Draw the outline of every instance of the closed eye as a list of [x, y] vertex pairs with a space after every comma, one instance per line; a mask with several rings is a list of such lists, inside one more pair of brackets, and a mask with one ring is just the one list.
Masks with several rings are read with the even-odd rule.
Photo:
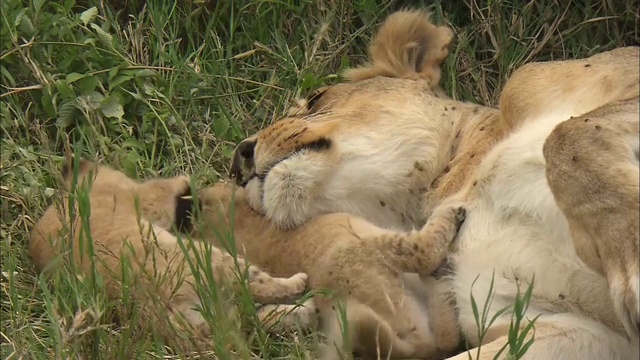
[[312, 111], [314, 107], [321, 98], [324, 93], [328, 90], [329, 86], [323, 86], [313, 92], [308, 96], [307, 97], [306, 102], [307, 100], [307, 108], [309, 112], [313, 112]]
[[265, 169], [259, 173], [254, 174], [251, 178], [256, 177], [263, 183], [267, 174], [277, 165], [281, 162], [289, 158], [294, 155], [299, 153], [303, 151], [309, 151], [320, 152], [325, 151], [331, 148], [332, 144], [332, 140], [328, 138], [324, 137], [320, 137], [320, 138], [304, 144], [298, 147], [292, 152], [287, 156], [275, 162], [270, 166]]

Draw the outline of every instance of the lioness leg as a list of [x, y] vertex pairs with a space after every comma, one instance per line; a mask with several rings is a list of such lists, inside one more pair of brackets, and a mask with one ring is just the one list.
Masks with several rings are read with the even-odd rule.
[[616, 312], [629, 334], [637, 339], [640, 321], [639, 278], [639, 240], [640, 206], [639, 187], [640, 179], [638, 163], [639, 121], [639, 98], [629, 100], [608, 105], [579, 117], [563, 122], [556, 127], [547, 139], [544, 146], [547, 178], [556, 201], [569, 223], [573, 241], [579, 256], [589, 266], [607, 277], [612, 298]]
[[[583, 316], [568, 313], [566, 314], [544, 315], [539, 317], [534, 324], [534, 333], [527, 335], [527, 341], [535, 334], [534, 340], [532, 344], [520, 359], [527, 360], [552, 359], [573, 360], [626, 360], [637, 359], [639, 349], [638, 343], [628, 339], [598, 322]], [[509, 324], [505, 322], [493, 326], [490, 330], [498, 338], [481, 346], [455, 356], [448, 358], [448, 360], [495, 360], [497, 353], [502, 354], [496, 359], [505, 359], [514, 358], [513, 355], [519, 350], [510, 348], [509, 341]], [[523, 327], [527, 325], [528, 321], [524, 321]], [[511, 356], [507, 355], [511, 352]]]

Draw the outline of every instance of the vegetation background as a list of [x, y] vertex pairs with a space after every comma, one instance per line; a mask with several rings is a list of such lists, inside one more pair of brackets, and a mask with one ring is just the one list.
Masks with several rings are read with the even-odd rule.
[[[131, 310], [114, 326], [108, 314], [124, 305], [104, 302], [95, 291], [72, 276], [61, 274], [52, 284], [39, 280], [25, 250], [30, 227], [51, 201], [62, 160], [63, 139], [82, 140], [81, 154], [122, 168], [131, 176], [142, 178], [187, 172], [195, 175], [198, 185], [210, 183], [226, 175], [228, 159], [237, 141], [278, 118], [296, 96], [303, 96], [318, 86], [340, 81], [339, 70], [365, 61], [367, 45], [377, 25], [391, 12], [405, 6], [429, 8], [437, 22], [449, 24], [457, 35], [445, 68], [444, 85], [451, 97], [494, 106], [504, 81], [514, 69], [527, 62], [582, 57], [623, 45], [639, 45], [639, 3], [633, 0], [518, 0], [399, 1], [377, 0], [255, 0], [237, 1], [187, 0], [178, 2], [161, 0], [92, 0], [32, 1], [2, 0], [1, 47], [0, 141], [1, 287], [0, 351], [3, 359], [105, 359], [206, 357], [211, 351], [196, 355], [189, 347], [170, 352], [153, 336], [154, 324], [143, 321], [143, 315]], [[315, 334], [275, 337], [248, 325], [249, 338], [239, 337], [237, 329], [219, 325], [215, 349], [218, 358], [313, 358]]]

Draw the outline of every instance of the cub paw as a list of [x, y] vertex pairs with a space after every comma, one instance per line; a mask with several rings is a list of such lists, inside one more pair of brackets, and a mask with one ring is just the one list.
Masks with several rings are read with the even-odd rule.
[[466, 218], [466, 212], [467, 214], [466, 208], [465, 208], [461, 206], [454, 209], [454, 222], [456, 225], [456, 234], [460, 229]]
[[441, 229], [443, 235], [442, 239], [447, 243], [452, 251], [451, 246], [455, 246], [457, 236], [466, 218], [467, 214], [465, 203], [456, 201], [453, 201], [437, 207], [426, 225], [427, 226], [437, 226], [438, 229]]
[[296, 274], [288, 278], [284, 278], [272, 277], [266, 273], [262, 272], [250, 281], [250, 285], [253, 297], [260, 303], [265, 304], [281, 304], [290, 303], [299, 298], [305, 292], [307, 285], [307, 274], [301, 273]]
[[451, 225], [455, 230], [456, 235], [466, 218], [467, 211], [464, 203], [455, 201], [457, 202], [454, 202], [443, 205], [438, 209], [437, 208], [432, 217], [439, 217], [446, 222]]
[[291, 291], [289, 296], [298, 297], [300, 296], [306, 291], [308, 279], [308, 275], [304, 273], [298, 273], [287, 279], [283, 280], [288, 283], [286, 286]]

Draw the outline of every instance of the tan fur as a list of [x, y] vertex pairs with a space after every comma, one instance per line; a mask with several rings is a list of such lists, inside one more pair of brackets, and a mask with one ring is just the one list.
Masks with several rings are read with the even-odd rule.
[[[338, 299], [346, 299], [346, 313], [354, 350], [361, 353], [380, 356], [434, 358], [451, 352], [458, 344], [457, 328], [453, 308], [445, 305], [447, 299], [446, 294], [432, 297], [433, 308], [439, 310], [429, 323], [415, 320], [415, 299], [403, 290], [402, 272], [430, 274], [441, 264], [464, 216], [464, 208], [457, 204], [450, 204], [438, 209], [421, 230], [404, 233], [381, 229], [357, 217], [342, 213], [319, 216], [298, 228], [288, 231], [275, 227], [263, 216], [248, 207], [243, 189], [222, 183], [199, 191], [198, 198], [202, 205], [200, 226], [196, 232], [199, 238], [217, 240], [220, 229], [228, 228], [233, 223], [237, 252], [274, 275], [287, 277], [298, 272], [309, 273], [309, 284], [312, 289], [334, 291], [332, 296], [317, 295], [314, 300], [323, 320], [322, 325], [329, 339], [341, 346], [342, 335], [335, 310]], [[323, 355], [332, 359], [335, 351], [327, 350]], [[269, 311], [279, 311], [278, 307], [267, 307]], [[306, 303], [310, 311], [314, 305]]]
[[[189, 177], [183, 176], [167, 179], [155, 179], [140, 183], [129, 178], [123, 173], [108, 167], [84, 161], [79, 164], [78, 191], [71, 190], [72, 172], [68, 172], [65, 177], [65, 187], [60, 189], [59, 204], [52, 204], [37, 222], [31, 233], [29, 245], [29, 252], [37, 267], [42, 270], [56, 265], [59, 261], [76, 263], [83, 277], [91, 277], [93, 261], [96, 270], [106, 284], [107, 295], [111, 298], [122, 297], [122, 282], [129, 284], [136, 298], [148, 304], [159, 302], [166, 312], [172, 313], [179, 329], [181, 318], [187, 321], [187, 329], [192, 328], [197, 335], [205, 336], [209, 334], [209, 328], [203, 316], [193, 308], [200, 304], [194, 276], [176, 237], [168, 231], [175, 222], [176, 202], [190, 190]], [[300, 296], [306, 287], [306, 274], [293, 274], [287, 278], [274, 278], [254, 266], [248, 266], [250, 293], [259, 302], [268, 304], [290, 301]], [[235, 268], [234, 258], [216, 248], [211, 248], [211, 259], [216, 283], [228, 285], [237, 291], [239, 283], [233, 272]], [[78, 205], [73, 206], [74, 217], [71, 222], [69, 203], [70, 194], [82, 195], [81, 188], [87, 190], [90, 206], [90, 216], [86, 224], [78, 214]], [[123, 261], [131, 266], [130, 271], [123, 279]], [[193, 247], [203, 254], [205, 246], [197, 241]], [[238, 259], [241, 271], [245, 269], [244, 259]], [[91, 244], [95, 257], [91, 257], [87, 249]], [[189, 245], [185, 238], [185, 246]]]
[[573, 111], [581, 114], [599, 107], [610, 102], [631, 97], [638, 93], [640, 85], [634, 80], [637, 75], [637, 70], [627, 74], [623, 73], [620, 69], [627, 69], [629, 65], [638, 60], [638, 47], [625, 47], [594, 55], [588, 58], [550, 62], [539, 62], [527, 64], [516, 70], [503, 89], [500, 100], [501, 120], [513, 127], [540, 117], [568, 104], [577, 109]]
[[[436, 88], [439, 84], [432, 75], [447, 54], [446, 49], [451, 39], [451, 30], [433, 25], [426, 13], [419, 11], [394, 13], [382, 26], [375, 39], [382, 39], [371, 46], [372, 66], [354, 70], [353, 81], [335, 84], [315, 96], [313, 107], [309, 107], [308, 101], [302, 101], [290, 111], [290, 116], [275, 123], [243, 141], [238, 148], [252, 147], [249, 152], [236, 152], [231, 172], [242, 181], [248, 181], [249, 200], [254, 208], [265, 213], [280, 227], [288, 228], [300, 225], [317, 214], [312, 208], [322, 207], [322, 212], [333, 212], [330, 199], [319, 199], [313, 194], [320, 188], [333, 185], [324, 181], [345, 153], [370, 153], [372, 158], [392, 150], [377, 144], [401, 142], [404, 135], [412, 132], [418, 141], [407, 139], [406, 149], [397, 149], [398, 155], [406, 157], [404, 162], [393, 161], [404, 173], [396, 183], [403, 188], [402, 193], [390, 193], [371, 200], [371, 209], [387, 206], [375, 219], [368, 214], [356, 213], [379, 225], [387, 226], [399, 219], [405, 219], [402, 228], [409, 229], [415, 224], [422, 224], [434, 207], [421, 214], [422, 204], [420, 193], [439, 201], [455, 192], [486, 153], [517, 125], [500, 121], [499, 110], [442, 97]], [[303, 175], [296, 171], [294, 158], [305, 157], [317, 166]], [[306, 147], [321, 138], [329, 139], [336, 145], [321, 151], [310, 151]], [[255, 175], [267, 177], [263, 185], [252, 184], [250, 178]], [[263, 197], [265, 187], [273, 187], [274, 196]], [[427, 43], [426, 39], [431, 39], [440, 46], [414, 45], [418, 43]], [[363, 177], [384, 175], [376, 169]], [[350, 138], [351, 134], [364, 136], [357, 143]], [[426, 60], [415, 64], [415, 56]], [[396, 69], [388, 74], [379, 69]], [[367, 183], [362, 181], [364, 195]], [[420, 139], [418, 135], [424, 135], [430, 139]], [[387, 164], [380, 164], [379, 168], [385, 168]], [[428, 158], [423, 155], [433, 152]]]
[[359, 68], [346, 70], [345, 75], [350, 81], [355, 82], [380, 76], [399, 78], [428, 79], [432, 89], [438, 87], [441, 77], [441, 71], [440, 66], [448, 54], [448, 49], [453, 37], [452, 30], [444, 26], [436, 26], [429, 21], [430, 16], [427, 12], [406, 10], [396, 12], [390, 15], [385, 21], [374, 38], [369, 48], [372, 63]]
[[[638, 218], [632, 210], [614, 223], [617, 233], [607, 234], [584, 223], [595, 217], [608, 218], [600, 208], [569, 207], [589, 202], [588, 193], [603, 198], [614, 197], [616, 184], [637, 189], [637, 180], [624, 179], [608, 170], [603, 176], [586, 165], [586, 179], [575, 179], [581, 171], [549, 185], [544, 177], [545, 156], [551, 160], [547, 172], [553, 174], [552, 168], [572, 167], [565, 155], [554, 160], [542, 154], [542, 144], [556, 124], [617, 101], [638, 95], [640, 54], [637, 47], [616, 49], [583, 59], [529, 64], [516, 71], [503, 89], [499, 110], [447, 99], [439, 93], [430, 69], [442, 61], [433, 61], [422, 72], [414, 59], [440, 58], [438, 54], [414, 56], [417, 47], [428, 53], [433, 48], [414, 46], [436, 36], [436, 27], [420, 12], [393, 14], [375, 37], [371, 52], [371, 64], [352, 73], [350, 82], [333, 85], [310, 102], [303, 102], [288, 116], [242, 142], [232, 165], [232, 172], [246, 190], [248, 204], [285, 230], [299, 226], [321, 214], [347, 211], [381, 227], [406, 230], [422, 226], [435, 207], [452, 199], [468, 201], [472, 209], [461, 231], [463, 241], [450, 256], [458, 269], [439, 283], [455, 293], [462, 331], [473, 347], [480, 344], [468, 297], [474, 283], [478, 299], [485, 299], [492, 272], [497, 273], [496, 296], [491, 312], [511, 303], [518, 283], [536, 277], [530, 316], [541, 314], [539, 339], [529, 350], [529, 358], [625, 358], [638, 347], [632, 332], [627, 334], [621, 324], [637, 325], [637, 282], [632, 281], [637, 261], [637, 229], [625, 223]], [[492, 338], [481, 358], [491, 358], [504, 344], [509, 318], [501, 316], [491, 330]], [[629, 125], [622, 121], [613, 121], [606, 116], [606, 122], [612, 125], [611, 138], [628, 139]], [[597, 151], [608, 152], [622, 164], [620, 153], [625, 148], [617, 141]], [[598, 180], [610, 186], [601, 195], [587, 188], [589, 183]], [[572, 198], [563, 200], [557, 194], [573, 184], [584, 191], [568, 192]], [[613, 256], [591, 260], [594, 249], [612, 251]], [[621, 201], [619, 206], [639, 206], [630, 190], [630, 200]], [[600, 147], [580, 141], [581, 153]], [[628, 110], [624, 117], [638, 116], [637, 110]], [[593, 142], [598, 135], [580, 135]], [[603, 108], [613, 118], [614, 109]]]
[[545, 142], [544, 153], [547, 164], [547, 177], [556, 201], [568, 220], [576, 251], [583, 261], [596, 271], [607, 277], [615, 308], [627, 331], [638, 336], [640, 304], [638, 296], [639, 276], [640, 202], [639, 191], [640, 175], [638, 165], [638, 143], [640, 136], [638, 113], [640, 98], [634, 97], [629, 100], [612, 103], [558, 125]]

